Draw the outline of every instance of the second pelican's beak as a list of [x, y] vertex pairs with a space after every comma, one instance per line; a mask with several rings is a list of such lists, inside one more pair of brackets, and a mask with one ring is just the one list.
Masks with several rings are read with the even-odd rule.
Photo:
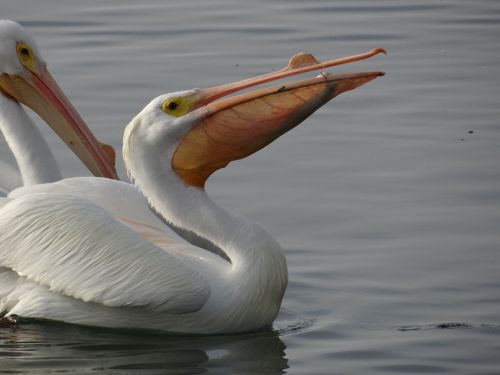
[[45, 65], [40, 64], [36, 73], [26, 70], [20, 75], [12, 75], [4, 74], [0, 75], [0, 90], [13, 99], [28, 106], [38, 114], [58, 135], [79, 158], [92, 173], [96, 176], [118, 179], [115, 169], [114, 150], [111, 146], [99, 143], [64, 94], [50, 74]]
[[278, 72], [214, 88], [199, 90], [199, 98], [194, 106], [200, 109], [200, 120], [185, 135], [176, 148], [172, 160], [172, 168], [186, 184], [202, 188], [210, 175], [217, 170], [224, 167], [231, 161], [241, 159], [254, 153], [303, 121], [316, 110], [339, 94], [356, 88], [384, 74], [380, 71], [334, 75], [323, 73], [317, 77], [265, 88], [224, 99], [219, 98], [246, 88], [297, 74], [364, 59], [385, 51], [381, 49], [375, 49], [367, 53], [324, 63], [320, 63], [310, 55], [299, 54], [293, 57], [288, 67]]

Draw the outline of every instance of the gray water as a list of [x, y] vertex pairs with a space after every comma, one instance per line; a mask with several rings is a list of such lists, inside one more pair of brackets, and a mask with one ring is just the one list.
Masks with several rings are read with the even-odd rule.
[[[262, 224], [282, 244], [289, 263], [290, 283], [274, 331], [244, 335], [205, 337], [185, 337], [110, 331], [59, 324], [30, 324], [0, 331], [0, 373], [35, 373], [192, 374], [196, 373], [289, 374], [500, 374], [500, 2], [496, 0], [386, 1], [269, 0], [263, 1], [82, 1], [74, 2], [1, 0], [0, 17], [18, 20], [34, 34], [53, 74], [100, 139], [120, 149], [123, 127], [150, 99], [164, 92], [215, 85], [281, 68], [295, 52], [306, 51], [323, 60], [383, 47], [390, 53], [339, 71], [385, 70], [388, 75], [334, 100], [299, 126], [262, 151], [215, 174], [207, 189], [217, 202]], [[66, 176], [87, 175], [86, 171], [45, 125], [40, 124]], [[8, 159], [5, 143], [0, 143], [2, 159]], [[120, 163], [120, 176], [127, 178]]]

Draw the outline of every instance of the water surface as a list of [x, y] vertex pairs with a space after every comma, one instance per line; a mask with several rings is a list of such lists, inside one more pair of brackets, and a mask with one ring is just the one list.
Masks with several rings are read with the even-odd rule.
[[[0, 331], [0, 373], [52, 373], [59, 372], [135, 374], [167, 373], [184, 374], [209, 373], [373, 374], [406, 373], [494, 374], [500, 372], [500, 57], [500, 2], [491, 0], [400, 1], [225, 1], [81, 1], [75, 2], [3, 0], [0, 6], [0, 17], [16, 19], [33, 32], [54, 76], [101, 140], [120, 148], [122, 132], [128, 121], [152, 98], [164, 92], [214, 85], [278, 69], [297, 51], [311, 52], [319, 59], [334, 58], [384, 46], [390, 54], [338, 70], [385, 70], [388, 75], [331, 102], [304, 123], [261, 152], [214, 175], [207, 189], [217, 202], [262, 224], [282, 244], [288, 260], [291, 279], [274, 332], [218, 337], [176, 337], [92, 329], [58, 324], [30, 324]], [[51, 132], [40, 124], [66, 176], [84, 175], [88, 173]], [[0, 157], [10, 158], [1, 142]], [[120, 176], [126, 176], [120, 163]]]

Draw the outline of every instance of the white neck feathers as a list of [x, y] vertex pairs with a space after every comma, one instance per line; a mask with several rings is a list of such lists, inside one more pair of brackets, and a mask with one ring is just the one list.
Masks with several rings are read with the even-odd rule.
[[19, 103], [9, 99], [0, 93], [0, 129], [15, 157], [25, 186], [57, 181], [62, 179], [60, 171], [47, 143], [38, 129]]
[[185, 231], [190, 231], [213, 244], [227, 255], [234, 269], [251, 267], [252, 263], [268, 263], [267, 267], [273, 268], [277, 273], [282, 272], [281, 278], [286, 279], [286, 263], [279, 244], [261, 227], [247, 218], [233, 213], [217, 205], [209, 198], [204, 189], [187, 185], [181, 181], [170, 166], [171, 150], [160, 145], [145, 145], [140, 138], [136, 139], [131, 128], [125, 131], [123, 155], [126, 167], [131, 178], [148, 200], [151, 207], [166, 221], [172, 225]]

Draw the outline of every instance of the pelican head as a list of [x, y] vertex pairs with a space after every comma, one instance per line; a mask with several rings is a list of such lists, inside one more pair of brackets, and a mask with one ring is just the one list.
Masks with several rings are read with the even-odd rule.
[[[206, 181], [211, 174], [235, 160], [241, 159], [254, 153], [300, 123], [316, 110], [333, 98], [342, 93], [358, 87], [385, 73], [378, 71], [335, 75], [322, 73], [316, 77], [263, 88], [240, 94], [228, 96], [241, 90], [294, 75], [368, 58], [381, 52], [385, 53], [384, 49], [378, 48], [363, 54], [320, 63], [312, 55], [298, 54], [292, 57], [288, 66], [280, 71], [212, 88], [191, 90], [167, 94], [157, 97], [138, 114], [127, 127], [124, 136], [124, 159], [127, 166], [132, 164], [130, 155], [134, 153], [134, 159], [144, 159], [144, 155], [135, 157], [140, 152], [150, 152], [157, 156], [168, 157], [170, 161], [170, 168], [181, 182], [189, 186], [203, 189]], [[132, 149], [139, 142], [146, 147]]]
[[0, 20], [0, 92], [8, 97], [29, 107], [48, 123], [59, 136], [81, 160], [94, 175], [112, 178], [117, 178], [114, 166], [114, 151], [112, 147], [98, 142], [52, 77], [42, 56], [33, 39], [22, 26], [13, 21], [5, 20]]

